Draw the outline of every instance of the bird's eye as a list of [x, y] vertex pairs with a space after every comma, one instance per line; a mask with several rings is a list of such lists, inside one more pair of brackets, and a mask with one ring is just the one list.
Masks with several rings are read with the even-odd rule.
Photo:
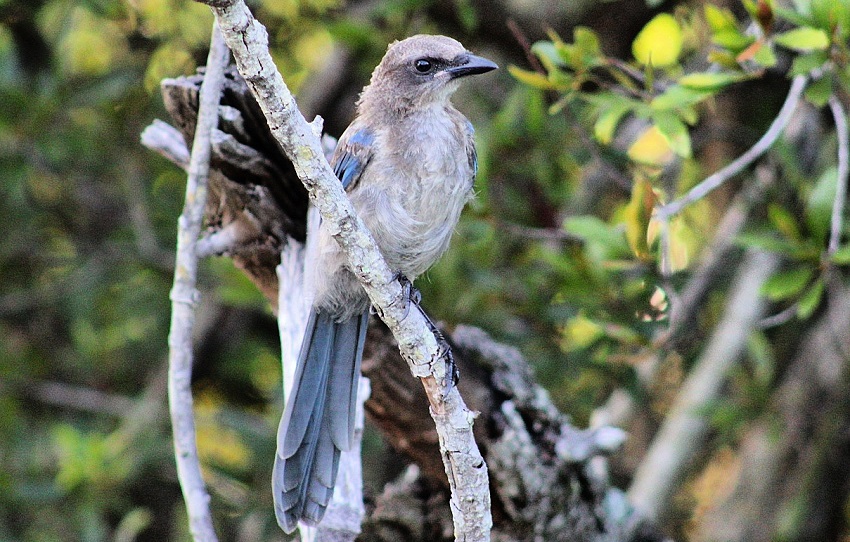
[[432, 62], [426, 59], [419, 59], [414, 62], [414, 67], [418, 72], [423, 74], [427, 73], [432, 70], [433, 65]]

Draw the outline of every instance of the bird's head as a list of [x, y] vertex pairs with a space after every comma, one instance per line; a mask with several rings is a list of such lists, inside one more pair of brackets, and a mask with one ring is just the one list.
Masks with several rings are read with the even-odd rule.
[[370, 84], [364, 91], [360, 102], [374, 101], [386, 105], [393, 104], [396, 109], [445, 103], [457, 88], [461, 79], [467, 76], [485, 73], [498, 68], [492, 61], [472, 54], [464, 48], [462, 44], [452, 38], [436, 35], [417, 35], [391, 44], [382, 60], [373, 72]]

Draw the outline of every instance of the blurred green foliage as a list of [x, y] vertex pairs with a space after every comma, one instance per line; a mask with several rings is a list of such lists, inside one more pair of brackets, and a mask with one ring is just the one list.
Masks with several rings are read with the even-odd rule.
[[[716, 217], [703, 201], [692, 204], [671, 221], [667, 251], [657, 242], [660, 223], [654, 215], [655, 209], [681, 196], [695, 180], [691, 174], [696, 168], [691, 132], [713, 109], [712, 100], [742, 82], [763, 80], [777, 65], [781, 53], [789, 75], [809, 77], [805, 98], [815, 107], [823, 107], [833, 95], [850, 89], [847, 34], [850, 27], [850, 2], [797, 2], [792, 10], [766, 0], [742, 2], [753, 21], [747, 31], [731, 10], [706, 3], [701, 11], [680, 8], [675, 15], [663, 12], [648, 22], [633, 40], [634, 65], [606, 55], [594, 30], [577, 26], [569, 43], [550, 31], [550, 40], [535, 43], [531, 48], [542, 68], [536, 71], [510, 66], [510, 71], [521, 83], [558, 96], [548, 110], [553, 115], [565, 110], [579, 119], [599, 144], [617, 150], [615, 138], [621, 125], [630, 118], [643, 120], [642, 130], [625, 148], [632, 182], [630, 199], [623, 198], [604, 222], [597, 216], [573, 217], [564, 222], [564, 228], [584, 239], [584, 257], [600, 252], [593, 246], [605, 239], [608, 254], [594, 262], [594, 269], [631, 269], [640, 275], [639, 285], [630, 286], [609, 274], [599, 283], [617, 286], [615, 297], [622, 302], [624, 293], [643, 291], [643, 308], [653, 307], [641, 317], [639, 304], [627, 303], [630, 312], [621, 321], [599, 305], [581, 308], [566, 325], [568, 340], [587, 348], [609, 335], [605, 326], [626, 326], [634, 332], [640, 330], [629, 320], [663, 318], [663, 308], [648, 301], [654, 285], [661, 281], [651, 273], [666, 258], [675, 272], [690, 267], [715, 227]], [[764, 285], [763, 293], [769, 300], [791, 302], [799, 319], [811, 316], [819, 305], [824, 287], [822, 275], [831, 264], [846, 265], [848, 247], [827, 252], [828, 236], [845, 234], [846, 226], [835, 232], [830, 230], [836, 191], [836, 149], [829, 145], [822, 155], [827, 167], [814, 171], [798, 184], [793, 197], [803, 205], [802, 213], [777, 203], [769, 204], [765, 222], [739, 237], [741, 245], [776, 251], [790, 262]], [[639, 332], [613, 338], [620, 343], [621, 354], [649, 341], [658, 330], [649, 326], [638, 342]], [[680, 161], [678, 179], [665, 178], [665, 168]], [[612, 359], [612, 352], [605, 349], [599, 359]], [[794, 160], [791, 150], [784, 148], [785, 160]], [[572, 296], [573, 307], [579, 298]]]
[[[163, 386], [175, 222], [182, 206], [184, 174], [137, 143], [141, 131], [153, 118], [166, 118], [157, 89], [161, 78], [192, 73], [204, 60], [212, 17], [204, 5], [178, 0], [0, 1], [0, 230], [0, 467], [0, 541], [188, 540], [189, 536], [173, 465]], [[626, 39], [634, 58], [616, 59], [599, 33], [587, 26], [560, 29], [530, 48], [540, 69], [512, 67], [489, 87], [464, 88], [456, 99], [476, 125], [480, 164], [478, 196], [466, 212], [447, 255], [419, 283], [427, 310], [447, 322], [478, 324], [503, 341], [521, 348], [558, 404], [582, 424], [615, 386], [644, 397], [635, 368], [657, 349], [654, 341], [667, 325], [668, 300], [660, 286], [682, 286], [703, 257], [726, 203], [722, 195], [690, 206], [670, 223], [671, 278], [659, 276], [659, 227], [652, 210], [682, 194], [718, 166], [698, 132], [726, 95], [750, 91], [758, 98], [734, 121], [750, 145], [769, 123], [783, 97], [785, 75], [815, 74], [805, 97], [817, 108], [848, 87], [848, 0], [799, 0], [790, 8], [746, 0], [743, 12], [686, 2], [648, 18], [642, 31]], [[274, 324], [260, 296], [227, 259], [204, 262], [196, 383], [199, 445], [222, 539], [283, 539], [274, 522], [268, 483], [280, 408], [279, 357]], [[489, 43], [477, 2], [452, 1], [450, 22], [436, 20], [436, 3], [394, 0], [352, 10], [340, 0], [256, 0], [250, 6], [269, 29], [274, 56], [290, 87], [297, 91], [322, 66], [337, 42], [356, 51], [352, 76], [361, 87], [390, 41], [419, 31], [461, 34], [519, 62], [522, 48], [513, 42]], [[794, 146], [780, 141], [772, 153], [786, 180], [737, 241], [783, 254], [785, 267], [763, 287], [778, 312], [791, 306], [801, 321], [817, 312], [823, 293], [825, 268], [850, 264], [847, 245], [825, 257], [837, 177], [835, 136], [830, 131], [809, 162], [801, 161]], [[767, 331], [752, 338], [747, 363], [735, 377], [735, 394], [709, 409], [715, 424], [729, 437], [766, 402], [782, 345]], [[701, 321], [709, 330], [722, 307], [722, 290], [709, 300]], [[682, 351], [687, 366], [698, 348], [696, 339]], [[366, 447], [380, 449], [379, 436], [368, 434]], [[721, 160], [735, 158], [726, 148]]]

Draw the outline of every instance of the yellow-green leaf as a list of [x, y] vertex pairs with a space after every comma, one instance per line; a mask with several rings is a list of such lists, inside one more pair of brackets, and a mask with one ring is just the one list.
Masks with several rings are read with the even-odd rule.
[[704, 90], [699, 90], [678, 85], [672, 85], [661, 94], [655, 97], [650, 104], [653, 110], [678, 109], [692, 106], [713, 95], [714, 91]]
[[604, 331], [601, 325], [589, 319], [582, 314], [580, 314], [568, 321], [563, 330], [564, 348], [567, 352], [581, 349], [588, 347], [604, 335]]
[[643, 132], [628, 149], [627, 154], [632, 161], [642, 164], [652, 166], [663, 166], [672, 160], [674, 154], [668, 140], [660, 131], [657, 126], [653, 125]]
[[668, 143], [671, 149], [678, 155], [684, 158], [690, 158], [692, 151], [690, 135], [686, 125], [675, 114], [668, 112], [662, 112], [653, 116], [655, 124]]
[[841, 265], [845, 265], [850, 264], [850, 245], [845, 245], [839, 249], [831, 255], [830, 259], [834, 264]]
[[799, 300], [797, 308], [797, 316], [801, 319], [806, 319], [816, 310], [820, 302], [824, 289], [824, 281], [820, 279], [813, 284]]
[[727, 49], [738, 52], [743, 50], [750, 45], [755, 42], [755, 38], [742, 33], [736, 28], [732, 29], [728, 29], [717, 32], [712, 37], [712, 42]]
[[631, 199], [624, 210], [623, 216], [626, 228], [626, 237], [630, 247], [636, 256], [643, 259], [649, 257], [649, 249], [647, 239], [647, 234], [649, 223], [656, 199], [651, 183], [647, 179], [637, 178], [633, 185]]
[[817, 107], [822, 107], [826, 105], [833, 93], [833, 81], [831, 77], [827, 76], [822, 77], [814, 80], [806, 89], [804, 95], [808, 101]]
[[607, 144], [611, 142], [617, 127], [620, 121], [631, 109], [628, 103], [622, 102], [616, 102], [604, 110], [602, 112], [594, 125], [594, 136], [601, 144]]
[[757, 62], [761, 66], [769, 68], [775, 66], [777, 63], [777, 58], [772, 46], [765, 44], [759, 48], [753, 56], [753, 60]]
[[711, 29], [716, 32], [726, 29], [736, 29], [736, 20], [733, 14], [730, 10], [720, 8], [712, 4], [705, 4], [704, 8], [706, 19]]
[[697, 90], [706, 90], [717, 91], [728, 85], [745, 79], [747, 77], [740, 74], [726, 73], [698, 72], [700, 73], [692, 73], [684, 76], [679, 79], [678, 83], [684, 87]]
[[800, 267], [799, 268], [775, 274], [768, 279], [762, 286], [761, 293], [770, 299], [776, 301], [789, 298], [801, 292], [808, 283], [814, 273], [811, 267]]
[[801, 236], [797, 221], [791, 213], [779, 205], [773, 203], [768, 206], [768, 217], [773, 225], [788, 239], [796, 241], [800, 240]]
[[522, 69], [516, 66], [512, 65], [508, 67], [509, 71], [516, 79], [525, 84], [533, 87], [545, 90], [551, 90], [555, 89], [555, 86], [546, 75], [536, 72]]
[[804, 52], [818, 50], [825, 50], [829, 45], [829, 38], [826, 32], [818, 28], [806, 27], [800, 27], [775, 36], [775, 42], [784, 47]]
[[683, 38], [681, 27], [671, 14], [662, 13], [650, 20], [637, 36], [632, 44], [632, 51], [636, 60], [644, 65], [650, 65], [654, 67], [665, 67], [673, 65], [677, 62], [682, 49]]

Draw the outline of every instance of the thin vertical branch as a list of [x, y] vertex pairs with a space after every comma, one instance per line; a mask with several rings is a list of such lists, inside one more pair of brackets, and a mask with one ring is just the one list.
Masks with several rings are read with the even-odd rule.
[[196, 542], [217, 542], [209, 506], [209, 496], [205, 487], [200, 467], [195, 436], [191, 383], [193, 356], [192, 337], [195, 317], [194, 311], [199, 295], [196, 289], [197, 265], [196, 243], [200, 233], [207, 196], [207, 184], [211, 151], [210, 136], [218, 121], [218, 107], [224, 78], [223, 73], [229, 58], [229, 51], [216, 24], [214, 23], [206, 75], [201, 89], [197, 124], [189, 166], [184, 208], [178, 222], [177, 252], [173, 287], [171, 292], [172, 308], [171, 330], [169, 336], [169, 373], [168, 378], [169, 404], [172, 423], [177, 473], [186, 504], [192, 536]]
[[838, 166], [836, 190], [832, 211], [830, 236], [827, 254], [832, 255], [838, 250], [839, 246], [843, 221], [843, 214], [846, 200], [848, 177], [850, 173], [850, 143], [848, 133], [848, 123], [845, 109], [836, 95], [832, 95], [828, 102], [833, 116], [837, 134], [838, 144]]

